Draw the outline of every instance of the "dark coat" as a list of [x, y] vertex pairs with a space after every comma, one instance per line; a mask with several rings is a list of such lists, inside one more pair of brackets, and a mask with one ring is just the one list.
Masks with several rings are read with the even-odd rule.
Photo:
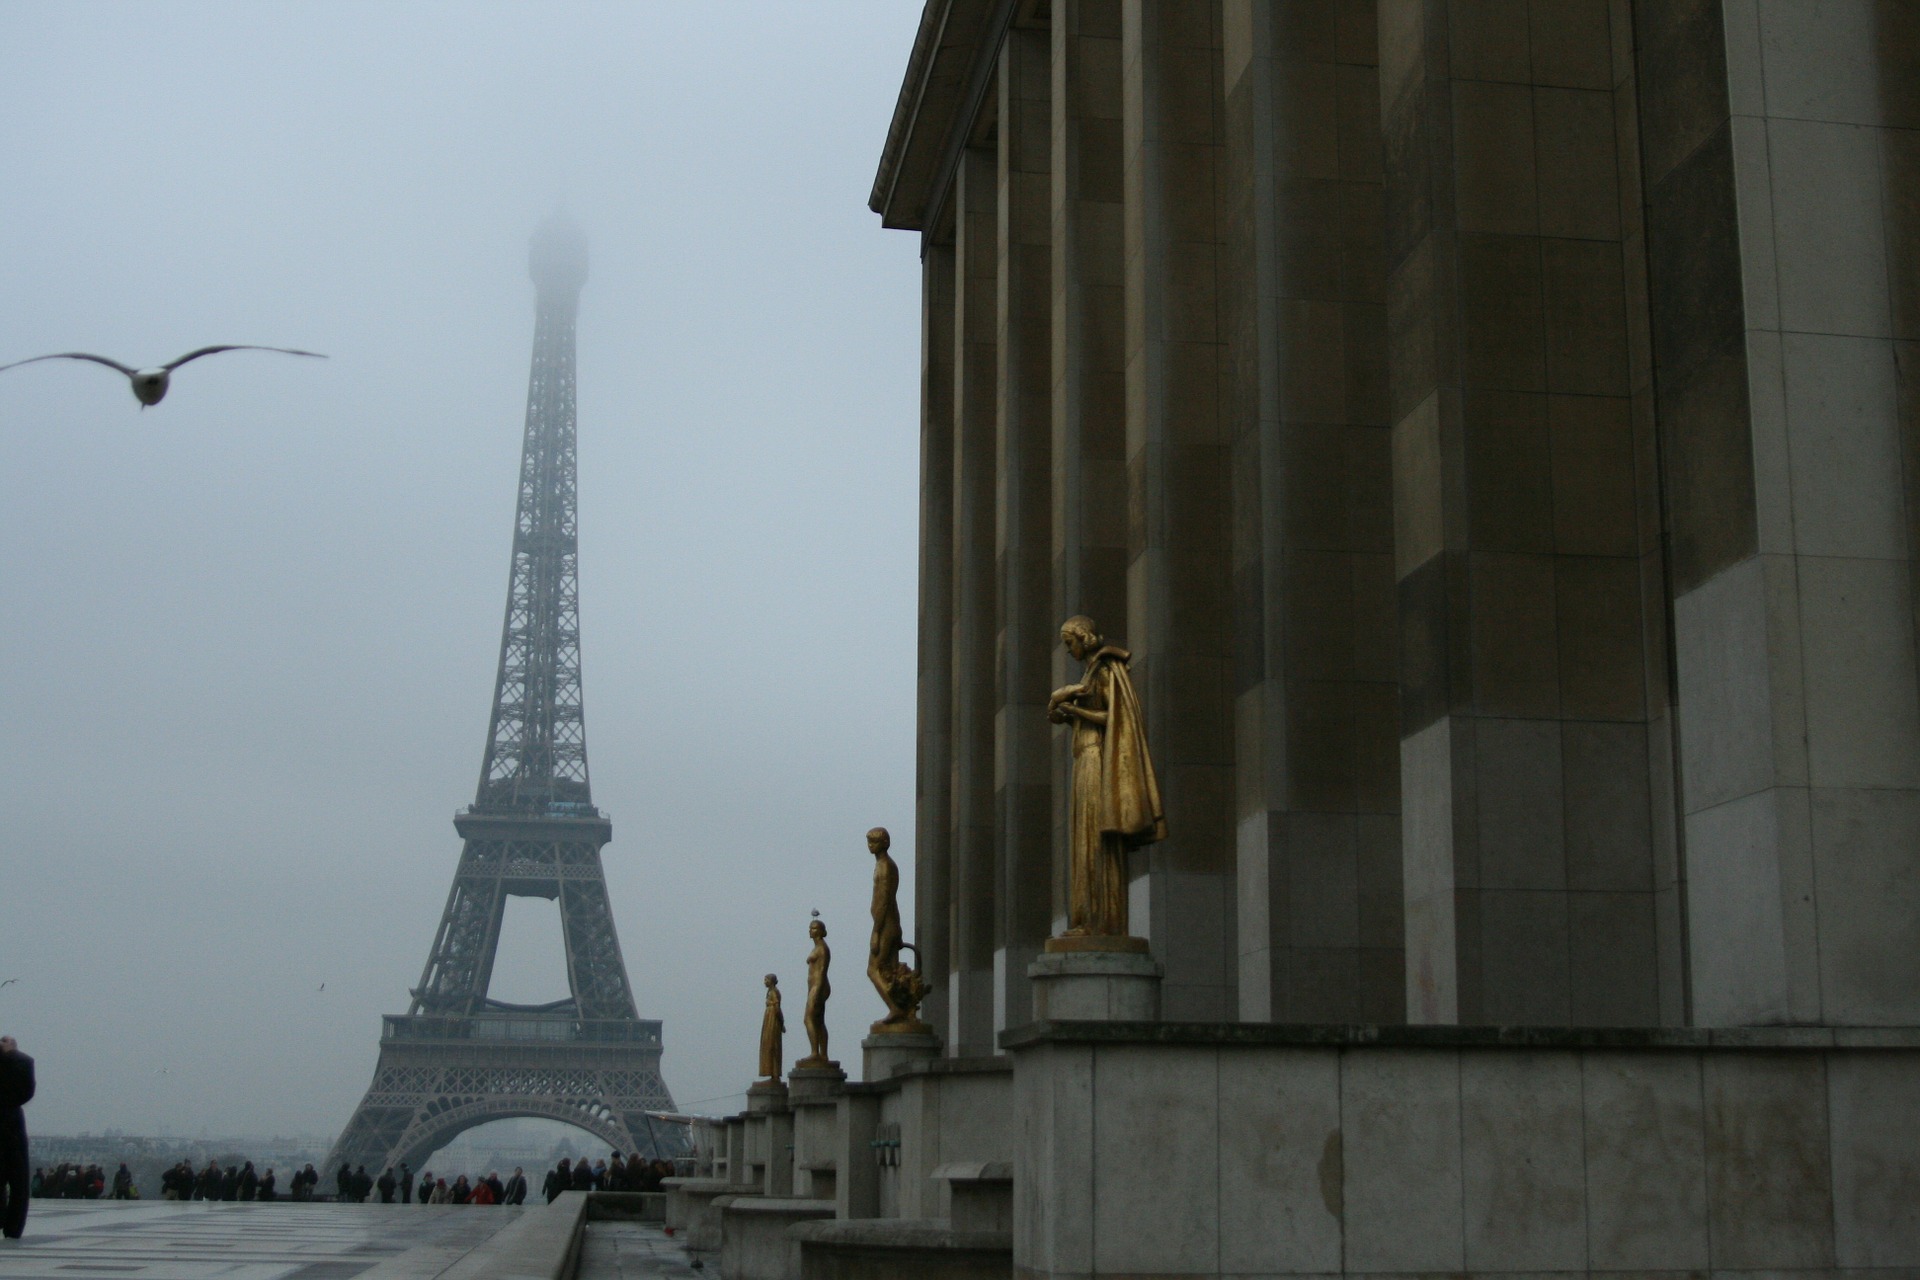
[[23, 1107], [35, 1094], [36, 1084], [33, 1058], [15, 1051], [0, 1055], [0, 1152], [11, 1151], [17, 1142], [24, 1160], [26, 1134]]

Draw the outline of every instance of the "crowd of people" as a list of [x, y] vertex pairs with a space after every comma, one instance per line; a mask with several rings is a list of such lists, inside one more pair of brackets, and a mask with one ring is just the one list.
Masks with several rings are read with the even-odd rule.
[[[449, 1179], [426, 1170], [417, 1179], [406, 1162], [397, 1169], [385, 1169], [377, 1179], [368, 1174], [365, 1166], [342, 1165], [336, 1172], [337, 1200], [364, 1202], [377, 1193], [380, 1203], [515, 1205], [524, 1203], [529, 1193], [529, 1182], [521, 1166], [504, 1180], [495, 1170], [473, 1180], [463, 1173]], [[673, 1176], [673, 1165], [664, 1159], [647, 1160], [636, 1153], [630, 1160], [615, 1151], [609, 1159], [595, 1160], [562, 1158], [543, 1180], [542, 1191], [549, 1203], [567, 1190], [634, 1191], [660, 1191], [662, 1178]]]
[[[519, 1166], [505, 1180], [495, 1171], [471, 1180], [463, 1173], [450, 1180], [425, 1171], [417, 1178], [404, 1161], [397, 1169], [387, 1168], [375, 1179], [363, 1166], [340, 1165], [333, 1179], [336, 1201], [363, 1203], [376, 1197], [379, 1203], [518, 1205], [527, 1201], [529, 1181]], [[199, 1171], [184, 1159], [160, 1174], [162, 1199], [178, 1201], [273, 1201], [282, 1197], [274, 1168], [259, 1172], [250, 1160], [224, 1166], [212, 1159]], [[541, 1190], [549, 1204], [568, 1190], [627, 1191], [660, 1191], [662, 1178], [673, 1176], [673, 1164], [663, 1159], [648, 1160], [637, 1154], [628, 1160], [615, 1151], [609, 1159], [563, 1158], [546, 1174]], [[110, 1176], [100, 1165], [63, 1164], [33, 1171], [30, 1194], [36, 1198], [93, 1199], [139, 1199], [139, 1190], [126, 1163]], [[293, 1173], [284, 1196], [293, 1201], [313, 1201], [321, 1176], [311, 1163]]]
[[[31, 1176], [30, 1195], [36, 1198], [99, 1199], [107, 1194], [109, 1179], [99, 1164], [82, 1165], [64, 1162], [50, 1169], [36, 1168]], [[112, 1196], [117, 1199], [138, 1198], [132, 1191], [132, 1175], [123, 1163], [112, 1179]]]
[[660, 1192], [662, 1179], [674, 1176], [673, 1164], [663, 1159], [648, 1160], [636, 1153], [630, 1160], [624, 1160], [619, 1152], [614, 1152], [610, 1161], [598, 1160], [590, 1163], [583, 1157], [571, 1163], [565, 1157], [549, 1172], [543, 1185], [543, 1191], [549, 1204], [566, 1190]]
[[271, 1201], [279, 1198], [276, 1172], [270, 1167], [263, 1174], [256, 1171], [251, 1160], [224, 1167], [211, 1159], [203, 1170], [196, 1172], [188, 1161], [183, 1160], [161, 1173], [162, 1198], [170, 1200], [243, 1201]]

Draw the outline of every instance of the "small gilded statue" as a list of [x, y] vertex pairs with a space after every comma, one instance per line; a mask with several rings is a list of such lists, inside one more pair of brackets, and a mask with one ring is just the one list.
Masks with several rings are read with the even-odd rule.
[[918, 967], [910, 967], [899, 959], [901, 950], [918, 952], [912, 945], [904, 942], [898, 902], [899, 868], [889, 854], [890, 836], [886, 829], [878, 826], [867, 833], [868, 846], [875, 859], [871, 913], [873, 921], [867, 973], [886, 1006], [887, 1015], [869, 1028], [875, 1034], [930, 1034], [932, 1029], [918, 1018], [919, 1005], [929, 989]]
[[1085, 663], [1083, 678], [1050, 694], [1048, 716], [1053, 723], [1070, 725], [1072, 758], [1069, 835], [1069, 937], [1118, 939], [1128, 936], [1127, 851], [1165, 839], [1167, 832], [1161, 800], [1149, 753], [1144, 718], [1128, 672], [1129, 651], [1105, 644], [1093, 620], [1078, 614], [1061, 625], [1061, 640], [1071, 657]]
[[836, 1066], [828, 1057], [828, 1034], [825, 1018], [827, 1001], [831, 993], [828, 972], [831, 961], [831, 952], [826, 942], [827, 928], [816, 912], [807, 929], [814, 945], [807, 957], [808, 985], [803, 1017], [803, 1025], [809, 1043], [809, 1055], [795, 1065], [804, 1068], [826, 1068]]
[[783, 1037], [785, 1026], [777, 975], [767, 974], [765, 978], [766, 996], [760, 1043], [759, 1075], [764, 1079], [777, 1081], [783, 1073]]

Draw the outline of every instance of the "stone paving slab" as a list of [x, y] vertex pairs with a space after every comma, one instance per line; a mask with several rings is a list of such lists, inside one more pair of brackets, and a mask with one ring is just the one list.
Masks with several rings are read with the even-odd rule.
[[694, 1267], [678, 1240], [667, 1237], [660, 1225], [650, 1223], [589, 1221], [586, 1225], [576, 1280], [719, 1280], [716, 1269], [709, 1265]]
[[86, 1276], [127, 1276], [150, 1280], [351, 1280], [379, 1267], [383, 1276], [436, 1277], [521, 1215], [520, 1208], [357, 1204], [156, 1202], [34, 1200], [23, 1241], [0, 1245], [0, 1280], [79, 1280]]

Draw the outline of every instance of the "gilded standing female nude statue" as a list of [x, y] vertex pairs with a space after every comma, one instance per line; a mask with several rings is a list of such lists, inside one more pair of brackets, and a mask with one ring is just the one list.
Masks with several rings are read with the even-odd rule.
[[1061, 625], [1061, 640], [1071, 657], [1086, 664], [1081, 681], [1055, 690], [1048, 701], [1051, 722], [1071, 725], [1072, 751], [1069, 835], [1069, 925], [1064, 938], [1123, 939], [1128, 937], [1127, 851], [1165, 839], [1167, 829], [1148, 748], [1144, 718], [1127, 669], [1129, 651], [1105, 644], [1092, 619], [1078, 614]]
[[809, 922], [809, 933], [813, 946], [807, 958], [808, 986], [803, 1012], [803, 1026], [809, 1042], [809, 1055], [794, 1065], [798, 1068], [830, 1068], [838, 1065], [828, 1058], [828, 1033], [825, 1021], [826, 1004], [831, 992], [828, 974], [832, 954], [825, 940], [827, 932], [824, 922], [816, 918]]

